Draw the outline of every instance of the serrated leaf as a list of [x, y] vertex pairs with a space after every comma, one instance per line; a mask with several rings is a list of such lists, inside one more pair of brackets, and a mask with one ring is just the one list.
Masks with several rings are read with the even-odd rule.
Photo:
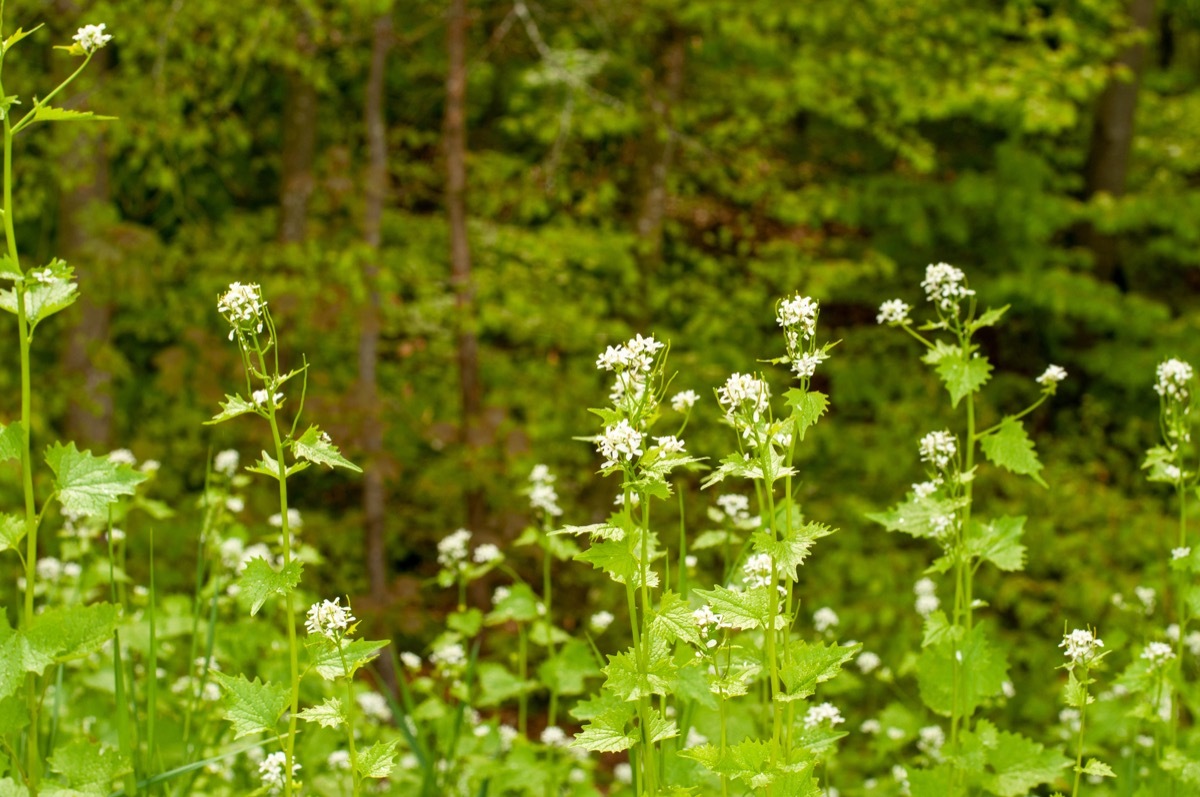
[[902, 532], [917, 538], [936, 538], [939, 526], [933, 522], [936, 517], [948, 517], [953, 515], [969, 503], [965, 498], [954, 499], [931, 496], [920, 499], [910, 492], [906, 500], [886, 512], [867, 513], [866, 518], [883, 525], [888, 532]]
[[828, 646], [823, 642], [812, 643], [797, 641], [788, 646], [786, 661], [780, 672], [789, 696], [796, 698], [805, 698], [815, 693], [817, 685], [836, 677], [844, 664], [855, 656], [862, 648], [861, 644], [842, 646], [836, 644]]
[[20, 542], [26, 534], [26, 525], [24, 519], [15, 515], [6, 513], [0, 516], [0, 551], [12, 549], [16, 550]]
[[[14, 281], [23, 280], [25, 275], [8, 254], [2, 254], [0, 257], [0, 279]], [[3, 211], [0, 209], [0, 218], [3, 218]]]
[[662, 594], [659, 607], [652, 614], [651, 624], [657, 633], [670, 639], [682, 641], [698, 646], [702, 644], [699, 630], [689, 605], [675, 592], [669, 591]]
[[93, 516], [105, 516], [110, 505], [122, 496], [134, 494], [135, 486], [147, 478], [146, 474], [135, 470], [128, 465], [115, 463], [106, 458], [95, 457], [89, 451], [79, 452], [72, 441], [64, 446], [60, 442], [48, 447], [45, 457], [47, 463], [55, 475], [56, 494], [60, 504], [69, 512]]
[[375, 658], [380, 650], [388, 645], [388, 641], [374, 641], [357, 639], [342, 642], [340, 653], [337, 644], [323, 636], [310, 637], [311, 665], [320, 675], [328, 680], [352, 676], [359, 669]]
[[619, 541], [624, 539], [625, 531], [618, 526], [608, 522], [581, 526], [569, 525], [548, 532], [549, 535], [563, 535], [568, 534], [577, 536], [588, 535], [592, 539]]
[[258, 408], [244, 399], [240, 396], [227, 394], [225, 400], [220, 402], [221, 412], [209, 420], [204, 422], [205, 425], [214, 425], [245, 414], [258, 412]]
[[787, 391], [785, 395], [788, 404], [792, 409], [796, 435], [799, 440], [803, 440], [808, 429], [815, 425], [827, 410], [828, 402], [826, 395], [816, 391], [805, 391], [795, 388]]
[[508, 594], [504, 596], [484, 618], [484, 623], [490, 626], [510, 622], [518, 622], [527, 623], [536, 620], [539, 616], [539, 610], [540, 602], [529, 585], [524, 583], [515, 583], [509, 589]]
[[780, 575], [794, 582], [799, 580], [798, 568], [806, 559], [816, 540], [834, 533], [832, 528], [820, 523], [812, 522], [801, 525], [795, 525], [790, 529], [780, 527], [778, 540], [772, 533], [763, 531], [755, 532], [751, 538], [755, 550], [769, 555], [774, 562]]
[[994, 326], [1004, 315], [1010, 307], [1009, 304], [999, 308], [990, 308], [975, 320], [968, 325], [969, 333], [973, 333], [979, 329], [987, 327]]
[[655, 743], [668, 739], [677, 737], [679, 733], [678, 727], [674, 720], [666, 717], [655, 708], [651, 708], [647, 720], [647, 734], [651, 743]]
[[3, 52], [6, 52], [18, 42], [42, 28], [45, 24], [39, 24], [26, 32], [23, 28], [18, 27], [17, 31], [5, 39], [3, 46]]
[[675, 666], [670, 654], [670, 645], [664, 640], [652, 637], [650, 649], [644, 659], [644, 669], [639, 663], [639, 657], [633, 649], [609, 656], [609, 664], [602, 670], [606, 676], [605, 688], [624, 700], [631, 701], [653, 694], [666, 695], [671, 691]]
[[[593, 543], [590, 547], [575, 556], [576, 560], [586, 562], [608, 574], [613, 580], [623, 584], [630, 584], [637, 588], [642, 587], [641, 548], [641, 537], [645, 532], [639, 527], [629, 539], [615, 540], [605, 540]], [[658, 573], [650, 565], [658, 556], [657, 538], [652, 534], [649, 541], [648, 551], [650, 560], [647, 564], [647, 579], [649, 587], [657, 587], [659, 583]]]
[[357, 770], [362, 777], [373, 778], [385, 778], [389, 777], [394, 767], [395, 748], [401, 739], [397, 738], [389, 741], [378, 742], [363, 749], [358, 755]]
[[238, 581], [238, 601], [244, 606], [248, 606], [251, 616], [255, 616], [267, 599], [276, 596], [285, 597], [299, 585], [302, 577], [302, 563], [294, 559], [278, 571], [262, 557], [256, 557], [248, 562]]
[[28, 797], [29, 793], [27, 788], [22, 784], [16, 782], [10, 778], [0, 779], [0, 797]]
[[954, 794], [955, 790], [953, 770], [947, 765], [943, 764], [931, 769], [922, 770], [916, 769], [909, 769], [909, 794], [913, 797], [944, 797]]
[[1054, 781], [1070, 762], [1060, 753], [1054, 750], [1047, 750], [1044, 746], [1017, 734], [1002, 731], [997, 733], [995, 746], [988, 750], [986, 755], [989, 768], [993, 771], [984, 778], [983, 786], [1000, 797], [1020, 797], [1027, 794], [1036, 786]]
[[[970, 716], [983, 701], [1002, 692], [1003, 684], [1007, 679], [1007, 662], [1002, 650], [991, 641], [985, 624], [977, 624], [959, 641], [951, 634], [939, 642], [924, 648], [918, 661], [917, 676], [922, 699], [930, 709], [945, 716], [951, 716], [955, 694], [957, 694], [959, 716]], [[956, 680], [954, 662], [960, 656]], [[953, 687], [957, 679], [957, 691]]]
[[[44, 282], [26, 278], [24, 290], [26, 319], [32, 330], [38, 323], [68, 307], [78, 299], [78, 288], [73, 278], [73, 270], [62, 261], [55, 259], [45, 270], [50, 273], [49, 281]], [[17, 315], [17, 291], [15, 287], [9, 290], [0, 291], [0, 308]]]
[[324, 727], [337, 729], [344, 721], [345, 717], [340, 700], [335, 697], [330, 697], [320, 704], [299, 711], [297, 717], [308, 722], [315, 722]]
[[622, 702], [593, 716], [580, 733], [576, 734], [573, 746], [595, 752], [614, 753], [631, 748], [640, 741], [640, 733], [635, 729], [630, 729], [628, 725], [635, 713], [634, 704]]
[[1092, 777], [1111, 778], [1117, 778], [1116, 774], [1109, 765], [1092, 757], [1080, 770], [1081, 773]]
[[292, 452], [294, 457], [318, 464], [326, 465], [332, 468], [339, 467], [362, 473], [361, 468], [351, 462], [342, 455], [336, 445], [333, 444], [328, 435], [321, 431], [318, 426], [312, 425], [301, 437], [292, 442]]
[[544, 684], [560, 696], [583, 694], [587, 679], [598, 677], [602, 674], [591, 647], [587, 642], [577, 639], [570, 639], [554, 655], [543, 662], [538, 669], [538, 676]]
[[1007, 516], [985, 523], [974, 520], [969, 524], [966, 543], [967, 551], [970, 555], [989, 561], [1002, 571], [1013, 572], [1024, 569], [1026, 548], [1020, 542], [1024, 530], [1025, 516], [1011, 517]]
[[923, 625], [923, 636], [922, 647], [939, 644], [947, 640], [952, 636], [954, 629], [950, 624], [944, 611], [937, 609], [926, 615]]
[[116, 120], [118, 117], [98, 115], [92, 112], [84, 112], [44, 105], [36, 108], [33, 114], [33, 122], [62, 122], [85, 121], [103, 121]]
[[965, 358], [960, 350], [956, 350], [952, 353], [946, 353], [941, 356], [935, 367], [937, 373], [942, 380], [951, 396], [953, 406], [957, 407], [958, 403], [966, 396], [979, 390], [989, 380], [992, 367], [987, 358], [977, 354]]
[[0, 462], [12, 460], [20, 461], [24, 450], [24, 436], [22, 423], [18, 420], [4, 427], [0, 427]]
[[25, 633], [32, 643], [40, 649], [49, 652], [58, 663], [89, 655], [100, 648], [110, 640], [121, 616], [121, 607], [106, 602], [86, 605], [76, 604], [49, 609], [36, 616], [35, 620]]
[[695, 589], [694, 593], [711, 606], [713, 612], [721, 617], [722, 625], [738, 629], [751, 629], [769, 625], [770, 605], [770, 595], [767, 587], [736, 591], [722, 586], [716, 586], [711, 590]]
[[1020, 421], [1007, 416], [995, 431], [981, 440], [981, 447], [984, 453], [993, 464], [1018, 474], [1028, 475], [1042, 486], [1047, 486], [1039, 475], [1042, 465], [1038, 459], [1033, 445]]
[[289, 690], [284, 684], [262, 683], [257, 678], [251, 682], [241, 675], [231, 676], [215, 670], [210, 670], [210, 675], [224, 688], [226, 695], [225, 700], [226, 718], [234, 725], [235, 739], [258, 732], [276, 733], [276, 727], [289, 703]]
[[527, 694], [538, 687], [535, 681], [521, 679], [501, 664], [493, 662], [486, 662], [478, 665], [476, 673], [479, 692], [476, 704], [481, 707], [492, 707], [500, 705], [523, 694]]
[[113, 747], [79, 738], [57, 748], [49, 760], [50, 769], [64, 777], [72, 788], [82, 793], [104, 795], [110, 793], [115, 779], [133, 769], [129, 760]]

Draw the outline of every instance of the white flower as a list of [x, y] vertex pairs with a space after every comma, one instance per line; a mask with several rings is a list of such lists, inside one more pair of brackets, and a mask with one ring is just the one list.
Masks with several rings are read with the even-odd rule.
[[263, 332], [264, 316], [267, 302], [262, 298], [261, 287], [255, 283], [245, 285], [235, 282], [230, 285], [226, 293], [219, 299], [218, 310], [229, 322], [232, 328], [228, 339], [233, 340], [236, 332], [253, 330], [259, 333]]
[[671, 408], [677, 412], [684, 412], [691, 409], [698, 400], [698, 396], [692, 389], [675, 394], [671, 399]]
[[104, 32], [106, 25], [102, 23], [98, 25], [86, 25], [78, 29], [73, 39], [86, 53], [90, 54], [103, 47], [114, 37]]
[[941, 484], [940, 478], [935, 480], [914, 484], [912, 485], [912, 489], [916, 498], [920, 500], [927, 498], [937, 491]]
[[1103, 641], [1096, 637], [1092, 631], [1083, 629], [1076, 629], [1065, 635], [1059, 647], [1066, 648], [1065, 655], [1072, 664], [1082, 664], [1086, 666], [1096, 659], [1098, 650], [1104, 646]]
[[368, 691], [360, 693], [356, 696], [356, 701], [365, 716], [376, 721], [383, 723], [391, 722], [392, 713], [386, 698], [378, 692]]
[[422, 665], [422, 660], [420, 656], [410, 651], [404, 651], [399, 654], [399, 657], [404, 666], [411, 671], [417, 671], [421, 669]]
[[937, 760], [941, 758], [940, 752], [946, 740], [944, 730], [939, 726], [934, 725], [924, 727], [919, 730], [918, 749]]
[[251, 399], [253, 404], [260, 407], [265, 407], [270, 399], [271, 404], [278, 407], [284, 397], [283, 393], [277, 391], [271, 399], [269, 391], [263, 389], [252, 392]]
[[245, 502], [241, 497], [231, 496], [226, 499], [224, 504], [227, 510], [232, 513], [240, 513], [245, 507]]
[[444, 538], [437, 545], [438, 552], [437, 561], [443, 568], [454, 568], [465, 562], [467, 555], [467, 544], [471, 537], [471, 532], [463, 529], [458, 530]]
[[1180, 547], [1172, 549], [1172, 559], [1177, 560], [1187, 558], [1191, 553], [1190, 547]]
[[711, 648], [716, 646], [718, 640], [710, 638], [710, 631], [715, 628], [720, 626], [721, 620], [721, 616], [713, 612], [712, 607], [706, 604], [692, 613], [693, 619], [700, 631], [702, 638], [706, 640], [706, 647]]
[[236, 474], [239, 464], [239, 453], [235, 450], [230, 449], [219, 452], [215, 457], [213, 466], [214, 470], [228, 477], [232, 477]]
[[869, 651], [865, 651], [856, 658], [856, 663], [860, 670], [864, 674], [869, 674], [878, 668], [882, 662], [881, 658], [876, 653]]
[[717, 505], [723, 510], [728, 517], [737, 520], [739, 519], [743, 520], [749, 518], [749, 497], [739, 494], [726, 494], [718, 497], [716, 500]]
[[155, 473], [161, 469], [161, 464], [158, 460], [152, 459], [148, 459], [141, 464], [140, 470], [145, 473]]
[[813, 616], [814, 627], [819, 632], [823, 633], [828, 630], [837, 626], [840, 622], [838, 616], [834, 610], [828, 607], [822, 607], [815, 612]]
[[351, 765], [351, 759], [348, 751], [339, 749], [330, 753], [327, 759], [327, 765], [330, 769], [337, 770], [349, 770]]
[[1171, 464], [1173, 465], [1167, 465], [1163, 467], [1163, 473], [1169, 480], [1177, 482], [1180, 480], [1183, 474], [1181, 470], [1178, 466]]
[[430, 661], [442, 672], [447, 673], [452, 672], [466, 664], [466, 651], [460, 643], [448, 643], [434, 650], [429, 657]]
[[502, 586], [497, 586], [493, 592], [492, 599], [493, 606], [498, 605], [509, 598], [511, 594], [511, 591], [509, 587], [501, 585]]
[[611, 613], [605, 610], [602, 610], [592, 615], [589, 621], [589, 626], [597, 633], [603, 633], [611, 624], [615, 618]]
[[743, 567], [744, 579], [745, 584], [751, 588], [761, 587], [771, 585], [773, 578], [773, 562], [769, 554], [761, 553], [749, 557]]
[[1007, 698], [1011, 699], [1017, 694], [1014, 686], [1011, 681], [1002, 681], [1001, 688], [1002, 694]]
[[1161, 363], [1157, 368], [1157, 380], [1154, 388], [1157, 393], [1168, 400], [1183, 402], [1189, 398], [1189, 389], [1193, 376], [1193, 369], [1189, 363], [1173, 358]]
[[739, 410], [748, 409], [754, 420], [758, 420], [759, 415], [768, 408], [770, 393], [766, 383], [749, 374], [734, 373], [727, 380], [724, 386], [718, 389], [718, 399], [728, 415], [735, 415]]
[[643, 437], [642, 433], [633, 428], [625, 418], [617, 424], [606, 428], [604, 434], [597, 442], [598, 451], [606, 459], [601, 468], [609, 468], [616, 464], [622, 457], [631, 462], [636, 457], [640, 457], [643, 453], [642, 447]]
[[332, 601], [326, 600], [312, 605], [307, 614], [306, 629], [309, 634], [320, 634], [335, 641], [345, 633], [351, 623], [355, 622], [356, 618], [352, 615], [350, 606], [340, 606], [340, 598], [336, 598]]
[[925, 617], [938, 609], [940, 605], [939, 599], [934, 595], [919, 595], [915, 603], [915, 609], [921, 616]]
[[550, 484], [556, 481], [556, 477], [551, 473], [549, 467], [544, 464], [536, 464], [532, 470], [528, 478], [531, 483], [538, 484]]
[[1037, 383], [1047, 388], [1052, 388], [1067, 378], [1067, 371], [1060, 366], [1051, 364], [1047, 368], [1043, 374], [1036, 379]]
[[874, 735], [880, 733], [882, 730], [882, 723], [877, 719], [871, 718], [866, 720], [861, 724], [860, 729], [862, 733]]
[[939, 470], [946, 470], [957, 453], [957, 439], [947, 430], [929, 432], [920, 440], [919, 449], [921, 461], [934, 465]]
[[598, 369], [606, 371], [623, 371], [627, 370], [638, 371], [645, 373], [650, 371], [653, 366], [654, 355], [663, 348], [664, 344], [651, 337], [644, 338], [639, 334], [624, 344], [616, 347], [608, 346], [605, 352], [600, 355], [596, 363]]
[[37, 577], [42, 580], [51, 581], [56, 581], [63, 575], [63, 564], [59, 559], [52, 557], [44, 557], [36, 562], [35, 569]]
[[680, 453], [679, 454], [685, 453], [685, 445], [683, 441], [674, 436], [654, 437], [656, 444], [664, 454]]
[[815, 333], [819, 304], [815, 299], [797, 294], [792, 298], [781, 302], [778, 309], [777, 322], [783, 328], [798, 328], [798, 332], [804, 340], [811, 339]]
[[548, 746], [566, 746], [568, 739], [566, 734], [560, 727], [553, 725], [548, 725], [542, 732], [540, 736], [541, 742]]
[[72, 579], [78, 579], [82, 574], [82, 566], [75, 562], [68, 562], [63, 565], [63, 575]]
[[954, 310], [957, 315], [958, 303], [964, 298], [975, 295], [975, 291], [966, 287], [964, 273], [959, 269], [944, 263], [940, 263], [927, 266], [925, 278], [922, 283], [928, 300], [933, 303], [942, 311]]
[[[282, 751], [277, 751], [268, 755], [259, 765], [260, 776], [263, 787], [268, 788], [273, 794], [284, 788], [285, 782], [284, 769], [286, 765], [286, 754]], [[294, 761], [292, 767], [292, 777], [295, 778], [301, 768], [300, 764]]]
[[613, 767], [613, 777], [617, 782], [628, 785], [633, 783], [633, 772], [631, 764], [627, 762], [620, 762]]
[[806, 728], [814, 728], [826, 722], [831, 726], [843, 723], [844, 719], [841, 715], [840, 710], [831, 703], [826, 702], [819, 705], [810, 707], [806, 713], [804, 720], [804, 724]]
[[[303, 525], [303, 519], [299, 510], [293, 507], [288, 509], [287, 516], [289, 529], [294, 530], [301, 528]], [[269, 525], [278, 528], [282, 527], [282, 513], [276, 513], [268, 518]]]
[[490, 543], [485, 543], [476, 547], [472, 557], [474, 562], [480, 564], [488, 564], [496, 562], [503, 559], [503, 555], [498, 546]]
[[891, 324], [905, 324], [910, 323], [909, 313], [911, 308], [908, 304], [899, 299], [894, 299], [882, 302], [877, 317], [877, 323], [882, 324], [886, 323]]
[[1175, 658], [1175, 653], [1167, 643], [1159, 642], [1151, 642], [1146, 647], [1141, 654], [1141, 658], [1147, 660], [1152, 668], [1158, 667]]
[[702, 734], [693, 726], [689, 728], [683, 747], [685, 749], [700, 746], [708, 743], [708, 738]]
[[136, 458], [130, 450], [125, 448], [120, 448], [109, 453], [108, 460], [114, 464], [123, 464], [131, 466], [136, 466], [137, 462]]
[[792, 368], [798, 378], [810, 378], [814, 375], [817, 368], [821, 363], [829, 359], [829, 355], [820, 349], [815, 351], [803, 354], [793, 359], [792, 364]]
[[1147, 615], [1153, 612], [1156, 602], [1156, 591], [1153, 587], [1139, 586], [1134, 588], [1135, 594], [1141, 603]]
[[907, 783], [908, 778], [907, 771], [903, 766], [897, 764], [892, 767], [891, 773], [894, 779], [898, 782], [903, 783]]

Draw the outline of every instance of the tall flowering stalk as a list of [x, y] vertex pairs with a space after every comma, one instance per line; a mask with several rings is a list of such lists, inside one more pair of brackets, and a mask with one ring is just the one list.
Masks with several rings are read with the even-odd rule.
[[[293, 557], [292, 515], [289, 511], [287, 477], [316, 463], [361, 472], [359, 468], [344, 458], [328, 436], [315, 425], [296, 435], [305, 399], [307, 365], [284, 373], [280, 368], [278, 340], [275, 324], [259, 285], [234, 282], [218, 300], [218, 309], [229, 325], [229, 339], [236, 342], [242, 362], [246, 394], [227, 395], [221, 412], [207, 423], [219, 423], [243, 415], [256, 415], [265, 420], [270, 430], [273, 455], [264, 450], [260, 461], [246, 469], [277, 480], [281, 533], [278, 569], [263, 557], [250, 561], [243, 574], [239, 594], [247, 596], [253, 616], [268, 598], [282, 596], [289, 647], [290, 684], [287, 702], [279, 710], [288, 712], [288, 730], [284, 740], [282, 776], [285, 796], [291, 797], [295, 788], [295, 738], [299, 714], [300, 671], [294, 593], [302, 577], [302, 564]], [[285, 434], [281, 411], [287, 399], [285, 388], [298, 375], [301, 379], [297, 409]], [[244, 685], [222, 678], [232, 706], [251, 698]], [[291, 452], [293, 462], [289, 466], [287, 452]], [[274, 731], [268, 725], [258, 729]]]
[[[974, 516], [974, 491], [980, 453], [995, 466], [1030, 477], [1044, 486], [1040, 473], [1042, 466], [1020, 420], [1053, 396], [1067, 371], [1053, 364], [1035, 380], [1040, 394], [1026, 408], [980, 430], [975, 396], [991, 378], [992, 366], [973, 338], [980, 330], [998, 324], [1008, 307], [977, 313], [976, 293], [961, 270], [944, 262], [928, 266], [922, 286], [933, 312], [930, 320], [917, 329], [910, 317], [911, 306], [897, 298], [882, 304], [877, 321], [901, 329], [924, 348], [923, 361], [932, 367], [947, 389], [953, 408], [962, 407], [963, 427], [958, 434], [949, 429], [931, 431], [919, 441], [918, 454], [926, 470], [926, 480], [913, 485], [907, 499], [890, 511], [869, 515], [888, 529], [932, 541], [942, 553], [929, 570], [951, 576], [955, 595], [949, 614], [936, 608], [924, 613], [925, 635], [917, 675], [922, 697], [930, 709], [949, 718], [949, 751], [956, 753], [972, 733], [974, 712], [987, 699], [1001, 695], [1008, 678], [1005, 656], [985, 625], [976, 623], [975, 610], [981, 605], [974, 593], [974, 576], [985, 561], [1006, 572], [1024, 568], [1025, 547], [1020, 542], [1026, 518], [1006, 516], [987, 521]], [[975, 774], [952, 755], [935, 769], [944, 772], [957, 791], [966, 788]], [[1054, 777], [1048, 767], [1041, 782]]]
[[1064, 695], [1067, 706], [1079, 712], [1079, 726], [1076, 740], [1074, 774], [1072, 797], [1079, 797], [1081, 777], [1086, 774], [1095, 777], [1116, 777], [1108, 765], [1093, 758], [1084, 766], [1083, 761], [1087, 708], [1095, 700], [1089, 693], [1089, 686], [1095, 682], [1090, 676], [1092, 671], [1108, 653], [1100, 651], [1105, 645], [1093, 630], [1077, 629], [1065, 635], [1060, 647], [1065, 648], [1064, 654], [1067, 660], [1063, 666], [1068, 672], [1068, 681]]

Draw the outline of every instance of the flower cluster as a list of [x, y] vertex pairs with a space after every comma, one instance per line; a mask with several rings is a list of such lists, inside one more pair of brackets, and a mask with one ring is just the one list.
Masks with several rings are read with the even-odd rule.
[[958, 312], [958, 304], [962, 299], [975, 295], [975, 291], [967, 287], [965, 275], [962, 270], [945, 263], [929, 264], [922, 285], [928, 300], [937, 306], [940, 312]]
[[472, 535], [470, 531], [459, 529], [438, 542], [437, 547], [438, 551], [437, 562], [443, 567], [449, 569], [456, 569], [465, 564], [467, 557], [467, 545]]
[[957, 440], [948, 430], [930, 432], [919, 441], [920, 460], [933, 465], [939, 470], [946, 470], [957, 453]]
[[882, 324], [906, 324], [911, 323], [911, 319], [909, 318], [910, 306], [900, 299], [893, 299], [883, 302], [880, 306], [877, 316], [877, 323]]
[[1065, 655], [1071, 665], [1080, 664], [1087, 666], [1097, 659], [1099, 649], [1105, 645], [1092, 631], [1083, 629], [1076, 629], [1063, 636], [1063, 640], [1059, 647], [1065, 648]]
[[768, 586], [773, 582], [773, 562], [771, 556], [765, 553], [759, 553], [749, 557], [743, 567], [744, 581], [747, 587], [752, 588]]
[[610, 396], [614, 403], [620, 403], [627, 395], [636, 401], [640, 401], [645, 393], [649, 374], [653, 371], [656, 354], [666, 346], [652, 337], [643, 337], [639, 334], [624, 344], [617, 346], [610, 346], [597, 358], [596, 367], [603, 371], [614, 371], [617, 376]]
[[710, 637], [710, 633], [715, 629], [720, 627], [721, 621], [721, 616], [713, 612], [711, 605], [705, 605], [693, 612], [693, 619], [700, 631], [701, 636], [705, 641], [705, 646], [710, 649], [716, 646], [718, 643], [716, 639]]
[[340, 606], [340, 598], [336, 598], [332, 601], [326, 600], [312, 605], [307, 614], [306, 627], [307, 632], [314, 635], [319, 634], [336, 641], [345, 634], [351, 623], [355, 622], [356, 618], [352, 615], [350, 606]]
[[454, 642], [440, 645], [429, 655], [429, 660], [437, 669], [443, 675], [455, 673], [465, 665], [467, 660], [465, 648], [459, 643]]
[[590, 628], [597, 633], [603, 633], [611, 625], [615, 618], [611, 613], [605, 610], [602, 610], [592, 615], [589, 621]]
[[472, 560], [478, 564], [491, 564], [502, 560], [504, 556], [499, 547], [491, 543], [483, 543], [476, 547], [472, 556]]
[[698, 396], [693, 390], [687, 390], [675, 394], [671, 399], [671, 406], [674, 411], [682, 413], [690, 410], [698, 400]]
[[[284, 769], [286, 765], [286, 754], [282, 751], [277, 751], [268, 755], [259, 765], [259, 770], [262, 786], [267, 789], [273, 794], [278, 793], [284, 786]], [[294, 762], [292, 766], [292, 777], [295, 778], [301, 768], [300, 764]]]
[[214, 459], [213, 469], [217, 472], [231, 479], [238, 471], [240, 457], [238, 452], [232, 448], [218, 452]]
[[1193, 368], [1186, 362], [1172, 358], [1160, 364], [1157, 368], [1157, 380], [1154, 388], [1156, 392], [1166, 400], [1183, 403], [1188, 400], [1190, 393], [1189, 389], [1193, 378]]
[[267, 302], [263, 298], [259, 284], [242, 284], [235, 281], [218, 301], [218, 310], [229, 322], [232, 328], [229, 337], [231, 341], [237, 332], [254, 331], [260, 334], [263, 330]]
[[937, 588], [930, 578], [921, 578], [914, 586], [914, 592], [916, 596], [915, 609], [922, 617], [927, 616], [939, 608], [940, 602], [935, 593]]
[[724, 386], [718, 389], [718, 399], [728, 417], [732, 418], [740, 412], [748, 412], [753, 420], [757, 421], [761, 415], [768, 407], [770, 395], [769, 387], [765, 382], [749, 374], [734, 373], [727, 380]]
[[815, 299], [797, 294], [793, 298], [782, 301], [779, 306], [777, 314], [777, 323], [786, 330], [790, 331], [794, 330], [803, 340], [809, 341], [815, 334], [819, 305]]
[[839, 625], [840, 620], [835, 611], [829, 607], [822, 607], [815, 612], [813, 616], [814, 627], [818, 632], [823, 633]]
[[530, 485], [528, 489], [528, 494], [531, 507], [536, 511], [542, 512], [549, 517], [557, 517], [562, 515], [563, 511], [558, 504], [558, 496], [554, 484], [556, 478], [545, 464], [538, 464], [532, 470], [529, 477]]
[[631, 426], [628, 420], [623, 419], [614, 425], [606, 427], [604, 435], [597, 440], [597, 450], [606, 459], [601, 467], [606, 469], [615, 465], [623, 458], [630, 462], [643, 454], [642, 446], [644, 435], [636, 429]]
[[1175, 653], [1169, 644], [1162, 642], [1151, 642], [1146, 646], [1141, 655], [1141, 658], [1149, 662], [1150, 668], [1157, 668], [1163, 666], [1169, 661], [1175, 658]]
[[806, 713], [804, 720], [804, 724], [806, 728], [814, 728], [826, 723], [831, 727], [844, 722], [844, 719], [841, 714], [839, 709], [830, 703], [826, 702], [819, 705], [810, 707]]
[[1047, 368], [1044, 373], [1036, 379], [1037, 383], [1047, 389], [1053, 389], [1061, 382], [1067, 378], [1067, 371], [1060, 366], [1051, 364]]
[[113, 37], [105, 32], [106, 25], [102, 23], [98, 25], [89, 25], [79, 28], [73, 39], [88, 55], [104, 47]]

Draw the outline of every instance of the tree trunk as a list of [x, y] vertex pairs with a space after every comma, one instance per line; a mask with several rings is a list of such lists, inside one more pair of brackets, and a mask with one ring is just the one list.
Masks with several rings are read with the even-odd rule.
[[658, 265], [662, 256], [662, 233], [668, 198], [668, 179], [675, 152], [675, 138], [672, 125], [672, 114], [682, 92], [685, 64], [685, 37], [682, 31], [673, 27], [667, 34], [662, 48], [661, 78], [652, 78], [648, 91], [650, 115], [650, 133], [646, 138], [642, 161], [644, 178], [635, 226], [648, 265]]
[[[367, 138], [368, 166], [364, 181], [365, 195], [363, 234], [369, 250], [364, 266], [363, 277], [366, 294], [366, 306], [362, 308], [358, 350], [358, 379], [362, 423], [364, 540], [371, 599], [374, 606], [385, 607], [388, 602], [388, 571], [385, 544], [385, 489], [382, 458], [384, 434], [377, 379], [378, 349], [380, 332], [379, 253], [381, 245], [382, 212], [388, 185], [388, 156], [384, 113], [386, 64], [393, 37], [392, 11], [389, 7], [374, 21], [370, 64], [365, 96], [364, 115]], [[379, 660], [381, 674], [391, 693], [397, 694], [396, 674], [389, 656]]]
[[[1129, 80], [1112, 79], [1101, 95], [1096, 110], [1088, 156], [1085, 167], [1085, 185], [1088, 198], [1102, 192], [1115, 196], [1124, 194], [1132, 147], [1138, 90], [1146, 59], [1146, 43], [1139, 41], [1127, 47], [1118, 57], [1117, 64], [1128, 70]], [[1101, 232], [1089, 225], [1083, 232], [1083, 244], [1093, 252], [1095, 275], [1101, 280], [1124, 286], [1126, 279], [1121, 269], [1118, 240], [1115, 236]], [[1131, 0], [1129, 8], [1132, 27], [1139, 31], [1147, 31], [1154, 22], [1155, 0]]]
[[[305, 240], [309, 204], [315, 183], [313, 171], [316, 150], [318, 111], [318, 94], [314, 84], [307, 76], [295, 70], [289, 70], [286, 77], [287, 84], [283, 118], [283, 148], [281, 161], [280, 208], [277, 237], [280, 243], [296, 243]], [[315, 21], [302, 13], [300, 23], [301, 31], [296, 38], [296, 48], [310, 58], [316, 57], [316, 49], [308, 32]]]
[[478, 344], [474, 329], [474, 291], [471, 278], [471, 259], [467, 226], [466, 185], [466, 131], [465, 126], [467, 70], [465, 54], [468, 22], [466, 0], [450, 0], [447, 34], [448, 63], [444, 128], [444, 141], [447, 175], [446, 198], [450, 245], [451, 283], [456, 295], [458, 361], [462, 416], [461, 438], [464, 444], [466, 488], [465, 501], [468, 527], [476, 530], [482, 527], [485, 515], [485, 503], [478, 476], [478, 458], [482, 443], [482, 389], [479, 378]]

